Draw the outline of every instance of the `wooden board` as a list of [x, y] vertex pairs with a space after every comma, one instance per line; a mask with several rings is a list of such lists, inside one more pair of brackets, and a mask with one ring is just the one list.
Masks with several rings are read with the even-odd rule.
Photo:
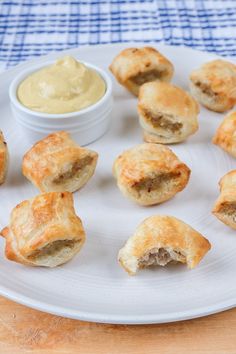
[[151, 353], [170, 354], [209, 354], [226, 354], [224, 353], [236, 354], [236, 309], [222, 313], [203, 318], [175, 323], [158, 325], [133, 326], [121, 325], [97, 324], [67, 319], [43, 313], [26, 307], [0, 297], [0, 353], [6, 354], [31, 353], [48, 353], [67, 354], [74, 353], [91, 354], [147, 354]]

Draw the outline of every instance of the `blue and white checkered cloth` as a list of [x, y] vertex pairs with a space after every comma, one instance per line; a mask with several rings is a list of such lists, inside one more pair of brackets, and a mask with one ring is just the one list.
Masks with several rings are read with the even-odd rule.
[[3, 69], [17, 64], [25, 60], [54, 51], [57, 51], [88, 44], [92, 45], [99, 44], [125, 42], [163, 42], [168, 44], [189, 46], [200, 50], [212, 52], [225, 56], [236, 56], [236, 0], [110, 0], [80, 0], [1, 0], [0, 5], [0, 68]]

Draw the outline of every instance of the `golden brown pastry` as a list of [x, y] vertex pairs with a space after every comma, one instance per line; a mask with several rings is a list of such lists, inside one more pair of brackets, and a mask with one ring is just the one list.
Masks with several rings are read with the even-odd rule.
[[193, 71], [190, 76], [190, 88], [193, 95], [201, 104], [205, 106], [209, 109], [213, 111], [219, 112], [223, 112], [228, 110], [232, 108], [235, 104], [236, 100], [236, 65], [233, 64], [224, 60], [214, 60], [203, 65], [198, 69]]
[[0, 184], [3, 184], [5, 181], [8, 168], [9, 153], [8, 152], [7, 143], [6, 143], [2, 132], [0, 130]]
[[66, 191], [73, 192], [83, 187], [92, 176], [95, 170], [98, 156], [96, 152], [90, 150], [79, 146], [73, 141], [68, 133], [64, 131], [62, 131], [51, 134], [42, 140], [38, 142], [24, 155], [22, 169], [24, 176], [30, 180], [41, 192], [60, 191]]
[[138, 227], [132, 237], [130, 237], [124, 246], [119, 252], [118, 257], [119, 262], [124, 269], [131, 275], [135, 275], [139, 268], [144, 268], [152, 266], [164, 266], [171, 262], [175, 262], [186, 263], [189, 269], [194, 268], [211, 248], [210, 242], [198, 232], [182, 221], [174, 217], [161, 215], [152, 216], [144, 220]]
[[5, 237], [6, 243], [5, 255], [10, 260], [27, 265], [34, 266], [54, 267], [69, 261], [75, 254], [79, 252], [85, 240], [85, 233], [80, 218], [76, 216], [73, 204], [73, 197], [71, 193], [67, 192], [52, 192], [39, 195], [32, 199], [23, 201], [14, 208], [11, 214], [9, 226], [5, 228], [1, 231], [1, 235]]
[[197, 116], [199, 112], [199, 107], [196, 101], [186, 92], [180, 88], [169, 83], [156, 81], [143, 84], [139, 91], [138, 110], [140, 123], [144, 131], [144, 140], [148, 142], [168, 144], [169, 143], [175, 143], [183, 141], [189, 136], [195, 133], [198, 129], [198, 120]]
[[113, 167], [113, 173], [117, 180], [118, 187], [124, 195], [141, 205], [151, 205], [161, 203], [173, 197], [178, 192], [184, 189], [184, 188], [188, 182], [190, 174], [190, 169], [183, 163], [179, 159], [170, 149], [163, 145], [157, 144], [141, 144], [122, 153], [115, 161]]
[[236, 112], [232, 112], [227, 115], [226, 116], [218, 128], [214, 137], [213, 138], [212, 142], [220, 147], [228, 153], [234, 157], [236, 157], [236, 142], [235, 138], [236, 128]]
[[170, 61], [159, 52], [155, 49], [151, 47], [144, 47], [142, 48], [128, 48], [124, 50], [119, 54], [115, 57], [112, 63], [109, 68], [120, 84], [124, 86], [132, 93], [137, 96], [138, 95], [140, 86], [147, 82], [154, 81], [170, 81], [173, 75], [174, 71], [173, 66]]
[[234, 229], [236, 229], [236, 170], [232, 170], [232, 171], [228, 173], [222, 177], [219, 183], [220, 189], [220, 194], [216, 202], [212, 211], [215, 216], [225, 224], [229, 226]]

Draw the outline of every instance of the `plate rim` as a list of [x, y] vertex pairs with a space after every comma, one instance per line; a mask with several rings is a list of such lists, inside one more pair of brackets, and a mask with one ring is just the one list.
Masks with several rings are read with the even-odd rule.
[[[98, 312], [91, 312], [71, 309], [61, 306], [57, 306], [40, 300], [36, 300], [12, 290], [0, 284], [0, 295], [15, 302], [40, 311], [67, 318], [75, 319], [83, 321], [88, 321], [101, 323], [120, 324], [154, 324], [175, 322], [197, 318], [225, 311], [230, 309], [236, 307], [236, 295], [228, 300], [219, 302], [211, 306], [206, 306], [191, 310], [176, 312], [172, 312], [160, 315], [156, 314], [152, 315], [128, 315], [106, 314]], [[172, 45], [151, 41], [146, 42], [138, 41], [134, 41], [130, 42], [125, 42], [91, 45], [84, 45], [80, 47], [72, 48], [59, 51], [53, 51], [48, 54], [24, 61], [17, 65], [1, 72], [0, 71], [0, 76], [4, 81], [8, 75], [12, 75], [22, 69], [29, 65], [36, 64], [42, 61], [56, 58], [62, 55], [75, 53], [92, 49], [97, 50], [107, 47], [115, 47], [116, 49], [120, 49], [133, 46], [151, 46], [158, 47], [162, 50], [169, 48], [183, 49], [190, 52], [197, 52], [206, 55], [211, 58], [225, 59], [236, 63], [235, 58], [231, 57], [223, 57], [214, 53], [202, 51], [187, 46], [179, 45]]]
[[119, 47], [124, 49], [132, 46], [136, 47], [147, 46], [151, 46], [163, 48], [171, 48], [182, 49], [186, 50], [190, 52], [197, 52], [206, 55], [206, 54], [210, 57], [214, 58], [223, 59], [234, 62], [236, 65], [236, 58], [229, 56], [221, 56], [217, 54], [212, 52], [208, 52], [196, 49], [189, 46], [182, 45], [174, 45], [166, 44], [162, 42], [148, 41], [131, 41], [129, 42], [123, 42], [100, 44], [93, 44], [83, 45], [80, 47], [75, 47], [67, 49], [60, 51], [51, 51], [50, 53], [29, 59], [27, 59], [18, 64], [1, 71], [0, 72], [0, 76], [9, 74], [13, 73], [19, 69], [30, 64], [36, 64], [40, 62], [40, 60], [48, 60], [53, 59], [67, 53], [71, 53], [79, 51], [84, 51], [96, 48], [97, 49], [108, 47]]
[[19, 293], [8, 289], [0, 285], [0, 295], [8, 299], [36, 310], [47, 313], [67, 318], [91, 322], [99, 323], [132, 325], [153, 324], [169, 323], [193, 319], [203, 317], [225, 311], [236, 307], [236, 299], [232, 300], [224, 301], [212, 306], [201, 307], [194, 310], [190, 310], [178, 312], [172, 312], [165, 315], [139, 315], [135, 316], [131, 315], [125, 316], [126, 320], [124, 322], [124, 315], [105, 315], [102, 313], [96, 312], [96, 313], [78, 310], [69, 310], [62, 307], [62, 306], [49, 305], [45, 302], [36, 300], [21, 294], [19, 298]]

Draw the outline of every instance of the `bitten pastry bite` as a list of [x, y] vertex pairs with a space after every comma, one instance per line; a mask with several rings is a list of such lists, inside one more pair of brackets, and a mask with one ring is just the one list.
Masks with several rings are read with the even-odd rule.
[[220, 221], [234, 229], [236, 229], [236, 170], [232, 170], [232, 171], [228, 173], [222, 177], [219, 183], [220, 189], [220, 194], [218, 198], [215, 203], [214, 207], [212, 211], [213, 213]]
[[174, 217], [161, 215], [152, 216], [144, 220], [138, 227], [132, 237], [130, 237], [124, 246], [119, 252], [118, 257], [119, 262], [124, 269], [131, 275], [135, 275], [139, 268], [144, 268], [152, 266], [164, 266], [171, 262], [178, 262], [186, 264], [191, 269], [197, 266], [206, 253], [210, 250], [211, 246], [209, 241], [198, 232], [182, 221]]
[[163, 145], [155, 144], [141, 144], [122, 153], [115, 161], [113, 167], [113, 173], [117, 181], [118, 186], [122, 193], [127, 197], [141, 205], [151, 205], [161, 203], [173, 197], [178, 192], [184, 189], [189, 179], [190, 173], [190, 169], [183, 163], [177, 157], [170, 149]]
[[177, 143], [185, 140], [189, 136], [195, 133], [198, 129], [198, 120], [197, 116], [199, 112], [199, 107], [196, 101], [186, 92], [180, 88], [169, 83], [163, 82], [151, 82], [142, 85], [139, 92], [138, 109], [140, 124], [144, 130], [144, 140], [148, 142], [168, 144], [169, 143]]
[[5, 254], [8, 259], [25, 265], [34, 266], [54, 267], [69, 261], [75, 254], [79, 252], [85, 240], [85, 233], [80, 219], [75, 213], [72, 194], [68, 192], [52, 192], [39, 195], [32, 199], [23, 201], [14, 208], [10, 217], [10, 224], [1, 231], [1, 235], [6, 238], [6, 243]]
[[228, 153], [234, 157], [236, 157], [236, 142], [235, 138], [236, 126], [236, 112], [232, 112], [227, 115], [226, 116], [218, 128], [214, 137], [213, 138], [212, 142], [220, 147]]
[[137, 96], [138, 95], [140, 86], [147, 82], [154, 81], [165, 81], [169, 82], [172, 77], [174, 72], [174, 68], [171, 62], [159, 52], [155, 49], [151, 47], [145, 47], [141, 48], [128, 48], [124, 50], [119, 54], [115, 57], [112, 63], [109, 68], [120, 84], [124, 86], [132, 93]]
[[60, 191], [66, 191], [73, 192], [83, 187], [92, 176], [95, 170], [98, 156], [97, 153], [86, 148], [82, 148], [73, 141], [68, 133], [64, 131], [51, 134], [44, 139], [38, 142], [24, 155], [22, 167], [22, 171], [25, 177], [31, 181], [41, 192]]
[[213, 111], [219, 112], [223, 112], [228, 110], [232, 108], [235, 104], [236, 100], [236, 65], [233, 64], [224, 60], [214, 60], [203, 65], [198, 69], [193, 71], [190, 76], [190, 88], [193, 95], [201, 104], [205, 106], [209, 109]]
[[3, 184], [5, 181], [7, 173], [8, 167], [9, 154], [8, 152], [7, 143], [6, 143], [2, 132], [0, 130], [0, 184]]

